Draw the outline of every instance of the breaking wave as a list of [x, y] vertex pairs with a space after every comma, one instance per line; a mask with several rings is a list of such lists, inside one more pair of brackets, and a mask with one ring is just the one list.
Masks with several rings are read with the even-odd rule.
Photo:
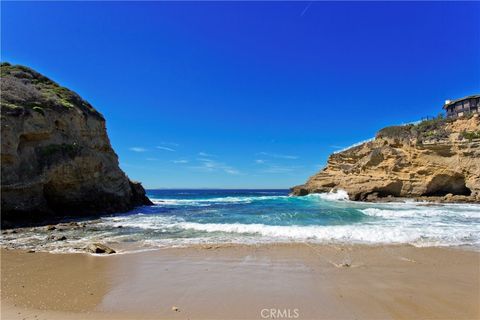
[[437, 228], [433, 227], [422, 230], [405, 226], [393, 227], [390, 225], [378, 225], [374, 226], [370, 225], [350, 226], [275, 226], [259, 224], [210, 224], [188, 223], [179, 223], [181, 228], [207, 232], [221, 232], [239, 234], [257, 234], [263, 236], [263, 241], [267, 242], [284, 241], [307, 241], [323, 243], [337, 242], [342, 243], [390, 244], [398, 244], [405, 243], [422, 246], [435, 245], [441, 246], [462, 245], [469, 245], [475, 238], [475, 244], [480, 243], [475, 231], [465, 232], [452, 232], [447, 228]]
[[247, 197], [224, 197], [201, 199], [173, 199], [169, 198], [161, 199], [151, 199], [154, 204], [159, 205], [179, 205], [183, 206], [194, 205], [207, 205], [223, 203], [251, 203], [255, 201], [263, 201], [268, 200], [270, 201], [280, 199], [285, 199], [290, 197], [288, 196], [249, 196]]

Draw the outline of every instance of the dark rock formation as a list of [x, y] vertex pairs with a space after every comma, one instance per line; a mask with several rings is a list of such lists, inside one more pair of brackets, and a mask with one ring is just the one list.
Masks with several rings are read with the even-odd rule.
[[97, 243], [93, 243], [89, 245], [84, 249], [87, 251], [87, 252], [99, 254], [112, 254], [117, 252], [113, 249], [105, 245]]
[[127, 211], [136, 206], [151, 204], [141, 184], [130, 181], [118, 165], [118, 159], [110, 144], [103, 116], [78, 95], [29, 68], [1, 63], [1, 202], [2, 226], [39, 223], [65, 216], [91, 215]]
[[374, 140], [335, 154], [331, 155], [325, 168], [310, 178], [305, 184], [292, 188], [292, 193], [299, 196], [311, 193], [329, 192], [341, 189], [347, 191], [351, 200], [377, 200], [403, 197], [450, 202], [480, 202], [480, 119], [478, 115], [454, 119], [438, 119], [425, 121], [420, 124], [388, 127], [380, 130]]

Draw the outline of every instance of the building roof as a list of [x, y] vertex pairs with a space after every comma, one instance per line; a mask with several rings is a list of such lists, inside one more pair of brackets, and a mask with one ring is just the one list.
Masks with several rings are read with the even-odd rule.
[[476, 94], [478, 95], [472, 95], [468, 96], [458, 99], [452, 100], [447, 103], [445, 103], [443, 107], [444, 109], [449, 106], [458, 102], [469, 99], [476, 98], [480, 98], [480, 94]]

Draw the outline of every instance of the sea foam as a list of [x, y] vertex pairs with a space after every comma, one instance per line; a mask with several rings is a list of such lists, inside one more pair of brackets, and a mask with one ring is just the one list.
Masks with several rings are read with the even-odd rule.
[[349, 198], [348, 193], [344, 190], [339, 189], [339, 190], [332, 192], [326, 193], [322, 193], [318, 194], [319, 197], [325, 200], [349, 200]]

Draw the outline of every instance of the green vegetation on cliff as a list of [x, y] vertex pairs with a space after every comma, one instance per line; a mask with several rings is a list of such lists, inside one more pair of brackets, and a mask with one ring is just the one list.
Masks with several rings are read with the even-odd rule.
[[[444, 118], [441, 114], [437, 117], [432, 119], [424, 120], [418, 123], [396, 126], [392, 126], [381, 129], [377, 134], [377, 138], [387, 138], [405, 140], [416, 139], [418, 144], [428, 140], [440, 140], [448, 138], [450, 133], [447, 129], [447, 125], [456, 120], [451, 118]], [[466, 139], [476, 138], [470, 135], [462, 135]], [[463, 117], [468, 119], [471, 115]]]
[[480, 130], [478, 131], [462, 131], [461, 133], [462, 137], [470, 141], [478, 139], [480, 139]]
[[74, 92], [66, 88], [59, 85], [55, 82], [35, 71], [27, 67], [19, 65], [13, 65], [5, 62], [0, 64], [1, 88], [1, 100], [2, 112], [8, 112], [19, 115], [26, 110], [32, 110], [44, 115], [46, 109], [54, 109], [59, 111], [77, 108], [92, 115], [101, 116], [91, 105]]

